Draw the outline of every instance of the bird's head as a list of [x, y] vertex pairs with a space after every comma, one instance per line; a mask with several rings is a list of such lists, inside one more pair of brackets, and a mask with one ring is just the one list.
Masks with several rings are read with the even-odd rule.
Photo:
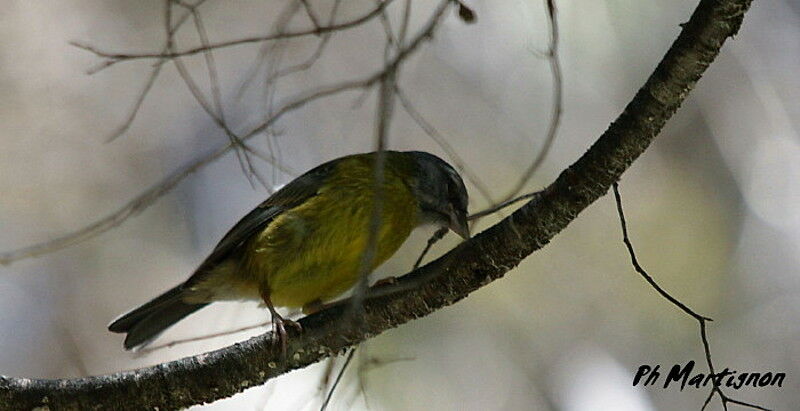
[[415, 177], [411, 183], [411, 188], [419, 202], [423, 221], [433, 223], [450, 229], [464, 239], [468, 239], [470, 236], [467, 218], [468, 194], [462, 178], [452, 166], [440, 158], [429, 153], [417, 151], [404, 152], [411, 157], [415, 165]]

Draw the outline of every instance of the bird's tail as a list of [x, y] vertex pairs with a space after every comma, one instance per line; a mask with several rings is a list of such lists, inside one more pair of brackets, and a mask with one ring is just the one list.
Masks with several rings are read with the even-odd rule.
[[208, 303], [187, 303], [183, 300], [185, 289], [182, 283], [145, 304], [123, 315], [112, 322], [108, 327], [109, 331], [117, 333], [127, 333], [124, 343], [124, 348], [128, 350], [141, 348], [147, 345], [166, 329], [192, 313], [208, 305]]

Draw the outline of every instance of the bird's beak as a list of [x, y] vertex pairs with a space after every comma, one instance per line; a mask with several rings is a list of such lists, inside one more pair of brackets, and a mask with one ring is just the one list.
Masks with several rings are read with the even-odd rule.
[[450, 214], [450, 220], [449, 229], [457, 234], [465, 240], [470, 238], [469, 226], [466, 213], [457, 211], [452, 211]]

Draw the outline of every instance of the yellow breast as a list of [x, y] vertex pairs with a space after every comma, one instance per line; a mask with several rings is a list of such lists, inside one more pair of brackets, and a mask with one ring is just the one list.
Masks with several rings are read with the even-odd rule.
[[[367, 248], [374, 203], [374, 172], [369, 159], [357, 158], [342, 160], [319, 193], [301, 205], [283, 213], [267, 226], [265, 230], [248, 242], [239, 273], [262, 289], [268, 289], [273, 303], [277, 306], [299, 307], [318, 300], [324, 301], [334, 298], [353, 286], [363, 269], [364, 253]], [[398, 174], [398, 170], [387, 165], [382, 192], [381, 217], [374, 257], [365, 272], [370, 272], [395, 253], [418, 223], [418, 205], [410, 190]]]

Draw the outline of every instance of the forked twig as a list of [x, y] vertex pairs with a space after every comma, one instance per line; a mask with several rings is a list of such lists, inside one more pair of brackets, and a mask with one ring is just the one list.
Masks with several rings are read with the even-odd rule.
[[393, 0], [387, 0], [382, 2], [375, 8], [363, 15], [348, 21], [322, 27], [268, 35], [243, 38], [229, 41], [214, 43], [207, 45], [174, 52], [138, 53], [118, 53], [103, 51], [93, 46], [80, 43], [71, 43], [75, 46], [92, 53], [99, 57], [108, 59], [103, 68], [107, 68], [114, 64], [125, 61], [144, 59], [160, 59], [165, 58], [169, 59], [177, 57], [188, 56], [205, 52], [205, 51], [256, 43], [314, 35], [349, 29], [369, 21], [374, 17], [380, 14]]
[[[639, 263], [629, 236], [620, 193], [617, 181], [612, 184], [615, 201], [623, 237], [623, 241], [629, 254], [632, 265], [637, 273], [641, 275], [649, 285], [659, 293], [665, 299], [698, 322], [707, 365], [709, 369], [710, 375], [716, 375], [715, 369], [712, 360], [711, 352], [705, 324], [713, 319], [699, 314], [671, 295], [658, 284], [644, 269]], [[727, 403], [732, 403], [755, 409], [769, 411], [769, 409], [756, 405], [733, 399], [722, 392], [719, 382], [716, 378], [711, 378], [713, 387], [709, 395], [706, 399], [701, 409], [704, 410], [711, 400], [715, 392], [719, 397], [723, 406], [727, 411]]]

